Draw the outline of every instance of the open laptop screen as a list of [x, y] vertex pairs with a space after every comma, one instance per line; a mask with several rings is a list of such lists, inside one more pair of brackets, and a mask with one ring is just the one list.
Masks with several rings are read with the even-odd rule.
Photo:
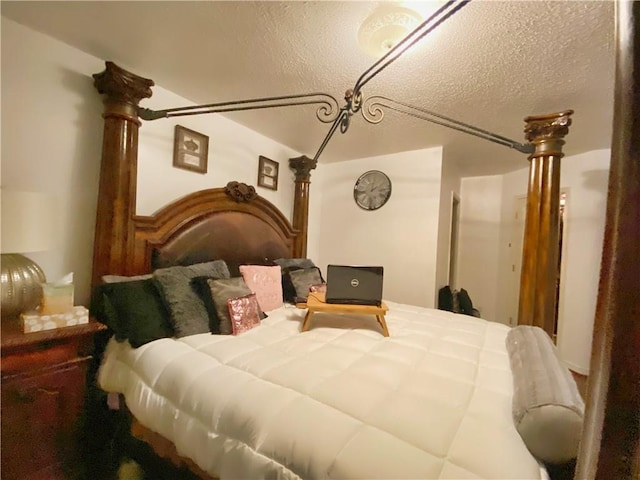
[[383, 282], [383, 267], [379, 266], [360, 266], [338, 265], [328, 265], [327, 274], [327, 282], [326, 303], [349, 304], [372, 305], [381, 305], [382, 300]]

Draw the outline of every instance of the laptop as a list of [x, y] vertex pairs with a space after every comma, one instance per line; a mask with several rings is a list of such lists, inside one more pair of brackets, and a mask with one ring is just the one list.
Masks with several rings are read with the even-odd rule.
[[382, 301], [383, 281], [383, 266], [358, 266], [336, 265], [328, 265], [327, 272], [327, 283], [325, 299], [326, 303], [339, 304], [372, 305], [380, 306]]

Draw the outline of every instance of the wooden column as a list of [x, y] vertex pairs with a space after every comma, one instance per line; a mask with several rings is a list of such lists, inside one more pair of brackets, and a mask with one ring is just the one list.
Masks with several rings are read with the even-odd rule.
[[294, 249], [294, 255], [298, 257], [306, 257], [307, 253], [307, 245], [309, 206], [310, 178], [310, 172], [317, 167], [317, 160], [312, 159], [304, 156], [289, 159], [289, 167], [295, 171], [295, 182], [294, 205], [292, 226], [299, 231]]
[[616, 3], [616, 68], [613, 133], [606, 216], [599, 288], [594, 325], [590, 373], [588, 383], [587, 407], [575, 478], [579, 480], [635, 480], [640, 479], [640, 1], [621, 1]]
[[103, 274], [130, 274], [130, 266], [126, 261], [134, 245], [133, 223], [130, 219], [135, 215], [136, 199], [138, 133], [140, 122], [137, 112], [138, 101], [152, 95], [151, 87], [155, 82], [127, 72], [111, 62], [106, 62], [106, 70], [94, 75], [94, 85], [100, 94], [105, 94], [103, 146], [94, 245], [92, 283], [97, 284]]
[[529, 156], [530, 168], [528, 190], [519, 303], [518, 324], [540, 326], [552, 337], [554, 329], [558, 264], [560, 165], [565, 136], [571, 123], [570, 115], [574, 112], [569, 110], [561, 113], [527, 117], [525, 131], [527, 140], [535, 145], [535, 151]]

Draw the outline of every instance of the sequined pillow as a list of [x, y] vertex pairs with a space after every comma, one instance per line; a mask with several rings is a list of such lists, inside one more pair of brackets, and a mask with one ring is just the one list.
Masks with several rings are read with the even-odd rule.
[[255, 327], [260, 324], [260, 311], [256, 296], [254, 293], [240, 297], [232, 298], [227, 300], [227, 304], [232, 327], [232, 331], [233, 335], [238, 335]]

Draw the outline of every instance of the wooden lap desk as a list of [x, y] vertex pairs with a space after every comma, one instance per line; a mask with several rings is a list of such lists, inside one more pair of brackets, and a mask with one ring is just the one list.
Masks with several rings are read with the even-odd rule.
[[385, 319], [385, 314], [389, 309], [383, 301], [380, 306], [370, 305], [336, 304], [330, 304], [325, 302], [325, 293], [314, 292], [309, 294], [306, 304], [304, 303], [295, 305], [299, 308], [307, 308], [308, 310], [305, 316], [301, 331], [307, 331], [310, 326], [310, 321], [313, 315], [318, 312], [329, 313], [354, 314], [359, 315], [374, 315], [382, 330], [385, 337], [389, 337], [389, 334]]

